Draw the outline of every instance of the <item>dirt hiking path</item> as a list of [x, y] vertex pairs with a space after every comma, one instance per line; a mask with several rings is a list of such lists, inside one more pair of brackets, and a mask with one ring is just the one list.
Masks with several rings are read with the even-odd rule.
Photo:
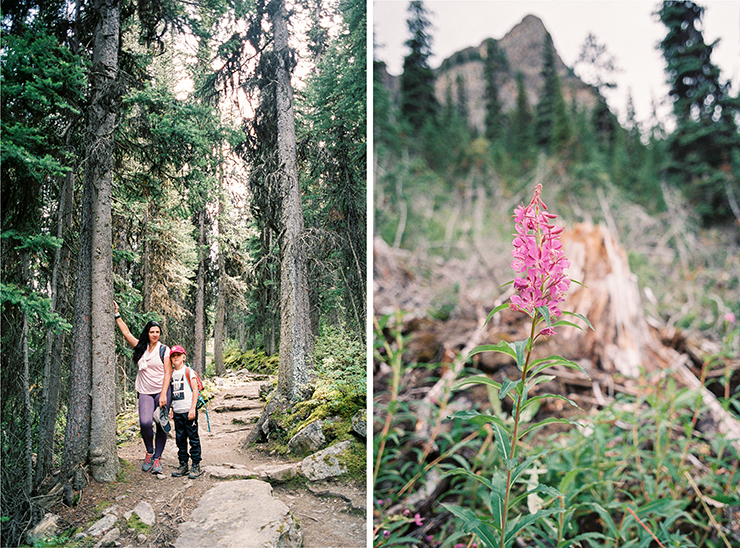
[[[126, 548], [174, 548], [180, 533], [180, 524], [190, 521], [191, 514], [209, 489], [230, 480], [218, 478], [206, 471], [198, 479], [174, 478], [170, 474], [179, 466], [173, 426], [162, 457], [163, 474], [155, 475], [141, 471], [144, 450], [136, 422], [136, 434], [117, 448], [123, 467], [119, 482], [100, 484], [92, 480], [82, 494], [78, 505], [70, 509], [60, 504], [52, 510], [61, 516], [61, 525], [85, 530], [100, 517], [107, 508], [116, 507], [119, 516], [132, 509], [142, 500], [152, 505], [157, 523], [147, 531], [123, 527], [115, 545]], [[265, 404], [259, 398], [260, 385], [270, 382], [265, 376], [251, 376], [244, 371], [213, 379], [218, 391], [207, 405], [211, 431], [209, 432], [205, 413], [199, 412], [199, 431], [202, 449], [201, 467], [232, 467], [244, 471], [244, 476], [258, 476], [251, 470], [290, 462], [254, 449], [243, 449], [243, 443]], [[367, 535], [366, 508], [366, 487], [344, 479], [332, 479], [311, 483], [305, 479], [284, 484], [272, 482], [274, 498], [283, 502], [300, 524], [304, 548], [365, 548]], [[95, 546], [101, 539], [89, 537], [70, 546]], [[243, 512], [251, 511], [247, 505]]]

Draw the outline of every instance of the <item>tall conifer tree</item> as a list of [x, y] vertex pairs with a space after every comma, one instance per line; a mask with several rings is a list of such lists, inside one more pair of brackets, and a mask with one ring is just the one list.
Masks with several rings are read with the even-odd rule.
[[409, 16], [407, 23], [411, 36], [404, 44], [410, 48], [410, 53], [404, 58], [403, 71], [401, 78], [401, 114], [414, 131], [422, 128], [428, 120], [433, 120], [438, 110], [438, 105], [434, 92], [434, 74], [428, 63], [431, 52], [432, 39], [429, 33], [430, 23], [427, 11], [422, 0], [412, 0], [408, 8]]
[[702, 20], [704, 8], [690, 1], [665, 0], [657, 13], [667, 29], [667, 36], [659, 43], [666, 63], [667, 76], [676, 124], [676, 128], [669, 138], [668, 143], [671, 159], [668, 171], [695, 206], [706, 222], [731, 217], [733, 200], [740, 195], [738, 179], [740, 159], [736, 151], [740, 149], [740, 136], [736, 122], [740, 107], [738, 97], [731, 97], [729, 83], [721, 80], [720, 70], [710, 59], [716, 43], [706, 44], [703, 37]]
[[486, 55], [484, 63], [485, 95], [484, 93], [486, 111], [485, 120], [485, 135], [487, 139], [494, 141], [503, 135], [503, 121], [502, 106], [499, 98], [497, 77], [499, 72], [507, 68], [508, 64], [505, 55], [498, 47], [496, 40], [489, 38], [486, 42]]
[[543, 63], [541, 72], [544, 82], [543, 88], [536, 108], [535, 129], [535, 143], [544, 150], [549, 152], [551, 144], [558, 100], [557, 96], [560, 92], [559, 78], [556, 72], [554, 46], [550, 34], [546, 32], [543, 53]]

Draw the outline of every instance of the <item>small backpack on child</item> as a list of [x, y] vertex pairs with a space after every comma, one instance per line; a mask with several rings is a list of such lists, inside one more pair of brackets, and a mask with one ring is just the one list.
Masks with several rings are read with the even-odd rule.
[[205, 406], [206, 402], [202, 394], [204, 387], [203, 383], [197, 372], [188, 364], [186, 364], [185, 373], [186, 379], [187, 377], [188, 386], [192, 386], [191, 381], [191, 370], [193, 375], [195, 375], [196, 380], [196, 384], [199, 392], [197, 402], [196, 409], [200, 409], [202, 408], [206, 415], [208, 428], [209, 433], [211, 431], [209, 418], [207, 410]]

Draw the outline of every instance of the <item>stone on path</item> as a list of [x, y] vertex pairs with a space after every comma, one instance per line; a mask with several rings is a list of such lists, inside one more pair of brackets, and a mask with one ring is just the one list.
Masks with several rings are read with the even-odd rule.
[[285, 463], [267, 464], [259, 465], [250, 469], [243, 465], [225, 463], [221, 465], [208, 465], [202, 469], [212, 477], [225, 480], [257, 478], [274, 482], [286, 482], [300, 474], [300, 463]]
[[256, 474], [243, 465], [208, 465], [202, 468], [206, 472], [212, 477], [219, 479], [232, 479], [247, 478]]
[[323, 432], [323, 421], [319, 419], [304, 427], [291, 438], [288, 443], [290, 450], [299, 454], [305, 454], [317, 451], [326, 445], [326, 439]]
[[191, 514], [191, 520], [180, 525], [180, 534], [175, 544], [175, 548], [279, 548], [299, 548], [302, 544], [302, 535], [298, 525], [286, 505], [272, 496], [272, 487], [266, 482], [251, 479], [231, 481], [218, 484], [203, 495], [198, 506]]
[[243, 400], [242, 398], [237, 400], [233, 400], [214, 406], [209, 410], [219, 413], [224, 412], [230, 412], [243, 411], [264, 408], [264, 403], [260, 401], [251, 399]]
[[279, 483], [288, 481], [300, 474], [300, 463], [285, 463], [283, 464], [279, 464], [261, 465], [254, 468], [254, 472], [258, 477], [262, 479]]
[[90, 535], [94, 536], [98, 536], [109, 530], [115, 524], [118, 519], [115, 513], [110, 513], [104, 516], [89, 528], [86, 532]]
[[121, 534], [119, 528], [113, 528], [104, 535], [103, 538], [94, 545], [94, 548], [102, 548], [112, 546], [114, 546]]
[[125, 513], [124, 514], [125, 519], [129, 520], [134, 512], [138, 517], [141, 522], [151, 527], [156, 524], [156, 517], [153, 508], [150, 503], [141, 500], [133, 509]]
[[339, 455], [350, 447], [350, 441], [343, 441], [316, 453], [304, 459], [301, 464], [301, 471], [309, 480], [314, 481], [322, 480], [331, 477], [338, 476], [347, 472], [346, 466], [344, 466], [336, 456]]

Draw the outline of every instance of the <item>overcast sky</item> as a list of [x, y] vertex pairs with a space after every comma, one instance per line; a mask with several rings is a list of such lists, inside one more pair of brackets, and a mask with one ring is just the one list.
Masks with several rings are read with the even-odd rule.
[[[500, 39], [529, 13], [538, 16], [552, 36], [555, 47], [566, 65], [573, 67], [587, 35], [591, 32], [615, 59], [622, 72], [615, 77], [619, 88], [608, 96], [610, 106], [622, 117], [625, 110], [627, 93], [631, 90], [638, 120], [646, 120], [650, 116], [652, 99], [665, 102], [667, 91], [663, 58], [656, 46], [665, 35], [665, 27], [652, 14], [661, 3], [657, 1], [634, 0], [424, 0], [433, 26], [431, 31], [433, 55], [430, 59], [431, 68], [437, 68], [445, 58], [466, 47], [477, 46], [487, 37]], [[713, 52], [712, 61], [721, 69], [723, 79], [732, 81], [735, 93], [740, 87], [740, 0], [710, 0], [696, 2], [706, 8], [703, 20], [705, 42], [722, 39]], [[374, 58], [385, 62], [391, 74], [400, 75], [404, 56], [409, 52], [404, 43], [410, 36], [406, 25], [408, 0], [375, 0], [371, 9], [376, 47]], [[666, 105], [660, 112], [663, 117], [671, 109]]]

